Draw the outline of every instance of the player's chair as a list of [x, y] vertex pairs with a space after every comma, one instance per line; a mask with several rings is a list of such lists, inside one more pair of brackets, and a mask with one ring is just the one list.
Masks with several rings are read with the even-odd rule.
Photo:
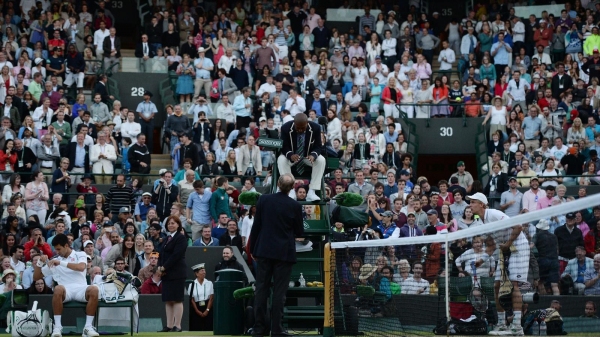
[[[136, 317], [134, 314], [135, 303], [132, 301], [121, 301], [114, 303], [107, 303], [99, 299], [98, 304], [96, 312], [95, 317], [96, 328], [98, 328], [99, 316], [99, 312], [100, 308], [121, 308], [125, 307], [130, 309], [130, 317], [132, 318], [130, 321], [130, 335], [133, 336], [134, 332], [134, 318]], [[87, 303], [72, 301], [64, 303], [63, 308], [81, 308], [85, 310]]]

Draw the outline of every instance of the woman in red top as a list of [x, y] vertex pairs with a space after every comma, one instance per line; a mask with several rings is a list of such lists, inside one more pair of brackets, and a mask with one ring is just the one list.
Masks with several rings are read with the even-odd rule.
[[584, 238], [584, 242], [586, 251], [586, 255], [591, 258], [596, 254], [600, 253], [600, 221], [598, 221], [595, 227], [590, 226], [590, 230]]
[[12, 139], [6, 141], [3, 150], [0, 150], [0, 170], [6, 172], [14, 172], [14, 166], [17, 160], [17, 155], [14, 149], [14, 142]]
[[395, 119], [399, 118], [399, 111], [396, 104], [399, 104], [402, 97], [400, 90], [396, 86], [396, 80], [393, 76], [388, 81], [388, 85], [384, 88], [382, 94], [381, 99], [384, 103], [384, 113], [385, 117], [391, 116]]
[[449, 103], [448, 98], [449, 94], [448, 87], [442, 83], [441, 77], [437, 77], [434, 82], [434, 86], [432, 90], [433, 101], [433, 105], [431, 111], [431, 117], [441, 117], [450, 115]]
[[496, 83], [494, 87], [494, 95], [497, 96], [503, 97], [503, 101], [505, 102], [503, 95], [507, 88], [508, 87], [507, 76], [505, 73], [501, 78], [501, 80]]

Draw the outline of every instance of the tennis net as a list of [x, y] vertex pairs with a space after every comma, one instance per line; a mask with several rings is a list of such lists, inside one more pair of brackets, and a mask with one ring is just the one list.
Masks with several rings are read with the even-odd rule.
[[[431, 233], [431, 235], [376, 239], [376, 233], [368, 230], [360, 235], [347, 235], [353, 241], [336, 241], [326, 246], [325, 278], [326, 296], [325, 330], [329, 336], [407, 336], [445, 334], [447, 328], [452, 335], [485, 334], [503, 323], [510, 327], [518, 317], [525, 334], [550, 334], [559, 332], [588, 336], [596, 335], [600, 329], [600, 319], [595, 318], [595, 307], [600, 304], [600, 296], [552, 295], [552, 283], [557, 282], [571, 293], [577, 293], [576, 284], [569, 287], [568, 278], [561, 277], [562, 268], [556, 259], [548, 268], [546, 259], [538, 259], [537, 240], [544, 233], [534, 225], [576, 210], [586, 210], [600, 204], [600, 194], [587, 197], [495, 222], [476, 225], [450, 233], [433, 231], [424, 227], [404, 225], [405, 229]], [[504, 261], [513, 263], [513, 267], [523, 263], [527, 276], [516, 283], [513, 294], [520, 292], [520, 311], [513, 307], [514, 296], [499, 301], [502, 314], [498, 315], [494, 289], [496, 271]], [[517, 225], [521, 225], [530, 250], [521, 261], [512, 260], [493, 245], [503, 232], [508, 233]], [[600, 281], [583, 291], [593, 293], [594, 288], [600, 289]], [[518, 257], [519, 253], [513, 246], [510, 258]], [[570, 279], [575, 283], [580, 280], [576, 274]], [[599, 273], [594, 270], [588, 270], [590, 276]], [[356, 236], [367, 239], [354, 242]], [[600, 270], [600, 255], [596, 266]]]

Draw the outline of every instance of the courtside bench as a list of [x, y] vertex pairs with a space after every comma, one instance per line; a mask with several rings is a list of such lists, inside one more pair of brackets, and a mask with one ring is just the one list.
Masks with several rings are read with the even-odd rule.
[[[102, 308], [124, 308], [122, 307], [130, 308], [130, 335], [133, 336], [134, 332], [134, 311], [135, 303], [132, 301], [122, 301], [115, 303], [107, 303], [103, 301], [99, 300], [96, 312], [95, 317], [96, 328], [98, 328], [99, 318], [99, 309]], [[72, 301], [70, 302], [64, 303], [63, 308], [80, 308], [85, 309], [88, 303]]]

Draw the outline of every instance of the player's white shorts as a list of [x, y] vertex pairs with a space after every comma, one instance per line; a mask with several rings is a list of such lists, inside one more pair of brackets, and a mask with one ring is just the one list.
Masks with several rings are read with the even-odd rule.
[[[530, 249], [527, 241], [525, 241], [524, 244], [517, 246], [517, 252], [512, 253], [509, 259], [509, 267], [508, 265], [509, 278], [511, 281], [522, 282], [527, 282], [528, 276], [529, 265], [530, 257]], [[498, 266], [495, 273], [495, 280], [498, 281], [501, 279], [501, 272]]]
[[98, 287], [95, 285], [77, 284], [75, 285], [64, 285], [65, 289], [65, 300], [62, 302], [64, 303], [72, 301], [81, 302], [87, 303], [86, 295], [86, 291], [88, 287]]

